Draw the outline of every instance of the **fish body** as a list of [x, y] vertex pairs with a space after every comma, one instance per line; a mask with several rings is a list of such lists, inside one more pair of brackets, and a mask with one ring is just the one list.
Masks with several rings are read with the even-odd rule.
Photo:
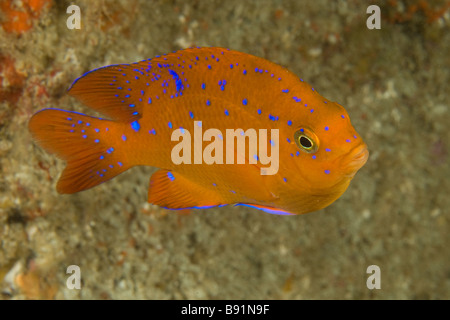
[[[143, 165], [161, 168], [150, 179], [149, 202], [170, 209], [205, 208], [234, 204], [244, 205], [276, 214], [301, 214], [321, 209], [332, 203], [345, 191], [356, 172], [364, 165], [368, 157], [367, 146], [352, 126], [348, 114], [342, 106], [324, 98], [308, 84], [283, 67], [256, 56], [221, 48], [191, 48], [135, 63], [108, 66], [88, 72], [73, 83], [68, 92], [91, 108], [105, 115], [105, 119], [57, 109], [43, 109], [31, 118], [29, 128], [35, 140], [48, 151], [67, 161], [67, 165], [58, 182], [57, 189], [60, 193], [73, 193], [88, 189], [106, 181], [134, 166]], [[243, 136], [245, 144], [238, 145], [239, 136]]]

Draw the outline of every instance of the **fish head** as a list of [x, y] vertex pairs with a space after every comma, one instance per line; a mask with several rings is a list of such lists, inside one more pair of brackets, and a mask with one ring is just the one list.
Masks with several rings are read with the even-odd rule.
[[369, 154], [367, 146], [351, 124], [350, 119], [345, 109], [339, 103], [319, 101], [322, 102], [321, 108], [316, 107], [313, 113], [307, 112], [303, 109], [293, 121], [296, 125], [291, 127], [288, 133], [291, 141], [291, 147], [295, 147], [297, 156], [284, 158], [290, 162], [292, 176], [291, 180], [295, 189], [296, 199], [290, 198], [289, 210], [296, 211], [295, 206], [301, 204], [301, 212], [308, 212], [324, 208], [341, 196], [358, 170], [367, 162]]

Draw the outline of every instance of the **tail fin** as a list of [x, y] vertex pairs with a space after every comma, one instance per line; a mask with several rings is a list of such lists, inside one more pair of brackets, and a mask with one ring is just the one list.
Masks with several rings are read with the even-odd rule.
[[29, 128], [35, 140], [48, 151], [67, 161], [67, 166], [63, 172], [57, 184], [57, 192], [62, 193], [73, 193], [91, 188], [112, 178], [128, 169], [130, 165], [120, 157], [120, 153], [113, 147], [114, 137], [114, 121], [100, 119], [77, 113], [54, 109], [44, 109], [33, 116], [29, 123]]

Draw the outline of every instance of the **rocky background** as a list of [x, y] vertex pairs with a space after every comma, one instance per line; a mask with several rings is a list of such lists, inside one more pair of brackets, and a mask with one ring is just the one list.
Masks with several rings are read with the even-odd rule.
[[[238, 0], [216, 1], [202, 0], [102, 1], [0, 0], [0, 299], [450, 299], [449, 207], [450, 177], [449, 155], [450, 5], [448, 1], [397, 0], [375, 1]], [[37, 147], [26, 128], [32, 113], [49, 106], [84, 112], [91, 111], [65, 93], [72, 81], [89, 70], [110, 64], [133, 62], [194, 45], [226, 47], [260, 56], [286, 66], [314, 86], [322, 95], [345, 106], [355, 127], [367, 143], [371, 153], [368, 163], [361, 169], [345, 194], [327, 209], [301, 216], [276, 216], [241, 207], [229, 207], [180, 213], [164, 210], [147, 203], [147, 190], [152, 168], [135, 168], [99, 187], [74, 195], [59, 195], [54, 187], [65, 163]], [[381, 30], [369, 30], [366, 26], [368, 4], [377, 4], [381, 9]], [[77, 4], [81, 10], [81, 30], [71, 30], [66, 27], [67, 6]], [[375, 264], [381, 269], [381, 290], [368, 290], [366, 268]], [[69, 265], [80, 266], [82, 283], [80, 291], [66, 286]]]

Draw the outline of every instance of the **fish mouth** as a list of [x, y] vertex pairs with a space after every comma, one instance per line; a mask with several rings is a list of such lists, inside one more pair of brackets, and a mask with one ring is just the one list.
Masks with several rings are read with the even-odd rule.
[[356, 173], [367, 161], [369, 156], [369, 152], [366, 144], [364, 143], [354, 148], [350, 153], [349, 162], [347, 166], [349, 172], [348, 176], [349, 176], [353, 177]]

